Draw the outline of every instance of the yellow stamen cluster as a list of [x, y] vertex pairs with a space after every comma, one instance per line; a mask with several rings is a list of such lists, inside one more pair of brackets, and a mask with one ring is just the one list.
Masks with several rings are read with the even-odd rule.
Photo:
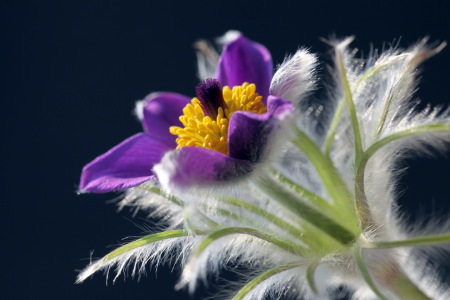
[[224, 86], [222, 90], [223, 97], [227, 106], [226, 108], [219, 107], [217, 116], [215, 120], [208, 116], [205, 116], [199, 100], [193, 97], [191, 103], [187, 104], [183, 110], [183, 115], [179, 117], [181, 122], [185, 127], [183, 128], [176, 126], [170, 127], [170, 133], [179, 137], [176, 140], [179, 148], [189, 146], [196, 146], [221, 152], [228, 155], [228, 133], [229, 121], [234, 112], [239, 111], [246, 111], [260, 114], [264, 113], [268, 110], [262, 101], [262, 97], [257, 93], [255, 84], [244, 83], [242, 86], [234, 86], [231, 90], [228, 86]]

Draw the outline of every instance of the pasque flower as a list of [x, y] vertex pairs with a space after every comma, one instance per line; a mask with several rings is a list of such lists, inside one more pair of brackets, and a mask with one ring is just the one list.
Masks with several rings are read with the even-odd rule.
[[[117, 277], [129, 266], [132, 275], [142, 274], [147, 263], [157, 265], [164, 260], [178, 263], [184, 268], [178, 286], [193, 290], [199, 280], [209, 280], [208, 274], [218, 274], [222, 268], [240, 267], [241, 282], [225, 289], [230, 292], [219, 296], [241, 299], [281, 298], [287, 294], [296, 299], [327, 299], [339, 287], [347, 287], [356, 299], [448, 299], [450, 288], [448, 282], [441, 282], [433, 269], [426, 265], [426, 258], [436, 256], [436, 247], [445, 252], [450, 239], [448, 225], [409, 228], [395, 206], [398, 162], [409, 149], [427, 153], [432, 149], [443, 150], [450, 140], [450, 110], [441, 108], [420, 109], [411, 99], [416, 86], [417, 67], [421, 62], [440, 51], [444, 45], [432, 49], [424, 41], [406, 50], [392, 49], [365, 59], [355, 59], [356, 52], [348, 47], [352, 38], [330, 42], [334, 50], [334, 67], [330, 68], [332, 81], [325, 84], [331, 88], [324, 99], [316, 99], [311, 95], [316, 79], [316, 57], [303, 49], [286, 59], [272, 76], [270, 56], [264, 47], [248, 40], [237, 32], [225, 35], [224, 50], [217, 62], [214, 50], [204, 42], [199, 43], [199, 71], [204, 80], [198, 85], [194, 99], [175, 94], [165, 93], [151, 95], [143, 104], [143, 121], [145, 132], [132, 137], [86, 166], [83, 172], [81, 188], [86, 191], [101, 192], [127, 189], [120, 206], [135, 206], [160, 218], [157, 229], [165, 228], [122, 246], [86, 267], [76, 281], [81, 282], [99, 270], [107, 271], [116, 266]], [[242, 275], [242, 268], [251, 269], [248, 276]], [[421, 252], [414, 251], [420, 245]]]
[[197, 184], [201, 185], [213, 182], [235, 179], [250, 172], [267, 154], [266, 150], [271, 136], [279, 127], [278, 120], [285, 118], [293, 109], [292, 102], [269, 94], [269, 89], [273, 71], [271, 56], [265, 47], [249, 40], [235, 32], [233, 39], [224, 45], [224, 50], [218, 61], [216, 79], [206, 79], [196, 87], [197, 97], [191, 101], [188, 97], [173, 93], [162, 93], [152, 94], [144, 100], [142, 122], [145, 131], [131, 137], [89, 163], [83, 170], [80, 187], [83, 191], [96, 192], [107, 192], [115, 190], [122, 190], [139, 185], [155, 177], [155, 169], [159, 174], [158, 178], [178, 186]]

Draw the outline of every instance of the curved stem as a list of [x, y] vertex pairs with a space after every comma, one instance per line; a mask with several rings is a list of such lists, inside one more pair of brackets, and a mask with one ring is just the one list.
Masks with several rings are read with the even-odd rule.
[[[387, 267], [386, 274], [382, 275], [386, 285], [393, 294], [397, 295], [401, 299], [410, 300], [408, 299], [427, 300], [431, 299], [425, 295], [403, 272], [394, 260], [388, 269]], [[388, 300], [381, 292], [373, 280], [367, 267], [364, 260], [363, 253], [364, 249], [358, 245], [353, 248], [353, 254], [362, 275], [367, 284], [368, 284], [374, 293], [382, 300]]]
[[365, 152], [361, 158], [357, 167], [355, 181], [356, 207], [363, 229], [370, 227], [372, 222], [365, 193], [364, 183], [366, 166], [369, 160], [377, 151], [394, 141], [411, 136], [424, 133], [443, 132], [450, 132], [450, 123], [435, 123], [431, 124], [423, 125], [407, 129], [403, 131], [395, 133], [384, 138], [371, 145]]
[[397, 140], [418, 134], [425, 133], [441, 132], [450, 131], [450, 123], [435, 123], [431, 124], [427, 124], [418, 126], [401, 131], [390, 135], [385, 137], [371, 145], [366, 151], [364, 156], [364, 160], [368, 161], [367, 160], [380, 149], [390, 143]]
[[327, 250], [325, 249], [334, 249], [340, 246], [334, 239], [324, 238], [317, 238], [324, 234], [315, 227], [305, 222], [300, 224], [301, 228], [299, 228], [269, 212], [253, 204], [247, 202], [240, 199], [228, 197], [224, 197], [220, 200], [226, 203], [246, 210], [256, 215], [257, 216], [265, 219], [292, 236], [306, 244], [317, 252], [322, 252]]
[[298, 228], [294, 226], [273, 214], [257, 206], [240, 199], [228, 197], [224, 197], [220, 199], [226, 203], [237, 207], [242, 208], [250, 212], [271, 222], [278, 227], [285, 230], [294, 236], [298, 236], [303, 235], [303, 232]]
[[204, 250], [215, 241], [226, 236], [236, 234], [243, 234], [251, 236], [265, 241], [277, 246], [282, 249], [293, 254], [302, 256], [308, 253], [306, 249], [300, 245], [287, 241], [281, 240], [276, 238], [271, 235], [267, 234], [252, 228], [242, 227], [228, 227], [216, 231], [206, 237], [197, 247], [194, 253], [193, 258], [195, 261], [195, 258], [199, 257]]
[[247, 223], [248, 225], [256, 227], [257, 225], [255, 222], [248, 218], [243, 217], [226, 209], [222, 208], [217, 208], [217, 212], [221, 215], [237, 221], [240, 222]]
[[[324, 152], [326, 156], [330, 155], [332, 145], [340, 118], [346, 102], [344, 98], [340, 99], [328, 131], [326, 136]], [[368, 69], [362, 74], [360, 75], [358, 79], [355, 83], [352, 89], [352, 93], [356, 92], [362, 83], [369, 79], [398, 59], [402, 58], [406, 55], [398, 55], [389, 61], [374, 65]]]
[[335, 207], [327, 201], [316, 194], [305, 188], [296, 183], [284, 175], [280, 172], [276, 170], [272, 169], [271, 172], [279, 182], [284, 184], [288, 186], [294, 190], [299, 196], [299, 197], [303, 198], [308, 202], [312, 203], [321, 210], [324, 210], [330, 212]]
[[280, 172], [276, 170], [271, 170], [272, 173], [279, 182], [285, 185], [290, 189], [296, 192], [297, 196], [305, 202], [309, 203], [326, 215], [328, 217], [342, 224], [347, 228], [358, 228], [359, 224], [353, 211], [348, 209], [348, 206], [338, 205], [333, 205], [329, 202], [321, 197], [293, 181], [284, 175]]
[[144, 237], [124, 245], [120, 247], [109, 253], [99, 260], [89, 266], [79, 274], [77, 278], [76, 283], [80, 283], [82, 282], [94, 273], [106, 267], [111, 264], [114, 259], [131, 251], [149, 244], [163, 240], [175, 238], [185, 237], [189, 235], [189, 232], [186, 230], [175, 230], [171, 231], [162, 232], [150, 235]]
[[[387, 98], [384, 104], [383, 112], [381, 114], [379, 123], [378, 123], [375, 135], [375, 138], [378, 138], [380, 134], [381, 134], [388, 116], [389, 111], [392, 104], [395, 99], [394, 97], [396, 90], [401, 90], [406, 87], [401, 84], [406, 80], [408, 80], [408, 76], [415, 73], [414, 71], [418, 64], [419, 64], [426, 59], [434, 55], [440, 51], [445, 47], [446, 43], [444, 43], [433, 49], [429, 49], [415, 52], [413, 56], [407, 60], [406, 66], [402, 66], [404, 72], [397, 78], [395, 83], [391, 87]], [[401, 58], [409, 55], [404, 53], [404, 56], [400, 56]], [[408, 83], [405, 84], [408, 85]]]
[[317, 259], [313, 261], [308, 265], [306, 273], [306, 279], [312, 291], [316, 294], [318, 294], [318, 291], [315, 282], [315, 277], [314, 279], [316, 269], [321, 261], [321, 259]]
[[387, 300], [378, 288], [373, 280], [367, 267], [364, 260], [362, 251], [364, 250], [359, 247], [354, 247], [353, 252], [356, 262], [361, 273], [361, 274], [366, 282], [372, 290], [377, 296], [381, 300]]
[[184, 230], [174, 230], [170, 231], [162, 232], [146, 236], [134, 241], [124, 245], [116, 249], [103, 257], [102, 260], [104, 262], [108, 261], [123, 254], [127, 252], [146, 245], [152, 243], [162, 240], [167, 239], [181, 237], [188, 236], [188, 231]]
[[281, 265], [268, 270], [256, 277], [244, 286], [232, 299], [233, 300], [242, 300], [247, 295], [262, 282], [271, 277], [280, 273], [299, 266], [301, 264], [297, 263], [286, 263], [288, 264]]
[[[360, 225], [363, 230], [370, 228], [373, 224], [372, 216], [369, 207], [365, 192], [365, 166], [367, 162], [363, 157], [363, 161], [357, 169], [355, 179], [355, 208], [361, 225]], [[363, 167], [360, 166], [363, 165]]]
[[324, 233], [337, 241], [343, 245], [346, 245], [353, 242], [360, 233], [358, 228], [345, 228], [340, 224], [331, 219], [315, 208], [305, 203], [294, 194], [283, 188], [278, 182], [273, 180], [269, 177], [265, 177], [259, 182], [258, 187], [272, 197], [278, 202], [289, 209], [302, 219], [319, 229]]

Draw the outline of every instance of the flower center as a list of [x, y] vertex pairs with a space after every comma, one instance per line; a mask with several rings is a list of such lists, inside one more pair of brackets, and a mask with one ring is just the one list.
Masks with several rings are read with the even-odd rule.
[[183, 110], [183, 115], [179, 118], [184, 127], [174, 126], [170, 127], [170, 133], [177, 136], [176, 143], [178, 144], [177, 149], [188, 146], [196, 146], [221, 152], [228, 155], [228, 133], [229, 121], [235, 111], [246, 111], [260, 114], [264, 113], [268, 110], [262, 101], [262, 97], [257, 93], [255, 84], [244, 83], [239, 86], [235, 86], [231, 89], [227, 86], [221, 87], [217, 80], [213, 79], [207, 79], [196, 87], [196, 93], [197, 97], [193, 98], [190, 103], [185, 106]]

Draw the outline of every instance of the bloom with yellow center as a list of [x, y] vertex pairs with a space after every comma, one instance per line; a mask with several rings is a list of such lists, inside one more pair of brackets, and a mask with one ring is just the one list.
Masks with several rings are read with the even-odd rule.
[[262, 96], [257, 93], [255, 84], [250, 84], [246, 82], [239, 86], [230, 87], [224, 86], [222, 90], [218, 81], [214, 79], [207, 79], [200, 84], [196, 89], [197, 97], [193, 98], [191, 103], [187, 104], [183, 110], [183, 115], [179, 118], [184, 128], [176, 126], [169, 127], [171, 134], [179, 136], [176, 140], [177, 148], [192, 146], [200, 147], [217, 151], [229, 155], [228, 142], [228, 136], [229, 120], [236, 111], [243, 111], [261, 114], [267, 112], [267, 108], [262, 100]]
[[293, 103], [281, 96], [290, 86], [275, 84], [270, 92], [273, 73], [273, 65], [269, 51], [262, 45], [247, 39], [240, 34], [233, 36], [223, 47], [223, 51], [218, 59], [214, 74], [208, 75], [216, 79], [206, 79], [197, 86], [194, 99], [176, 93], [168, 92], [152, 93], [139, 104], [138, 115], [142, 117], [143, 132], [137, 133], [98, 157], [84, 167], [80, 183], [81, 190], [102, 193], [134, 187], [150, 180], [156, 180], [163, 186], [178, 189], [195, 185], [207, 186], [219, 182], [223, 183], [246, 176], [273, 154], [273, 140], [286, 124], [285, 119], [293, 112]]

